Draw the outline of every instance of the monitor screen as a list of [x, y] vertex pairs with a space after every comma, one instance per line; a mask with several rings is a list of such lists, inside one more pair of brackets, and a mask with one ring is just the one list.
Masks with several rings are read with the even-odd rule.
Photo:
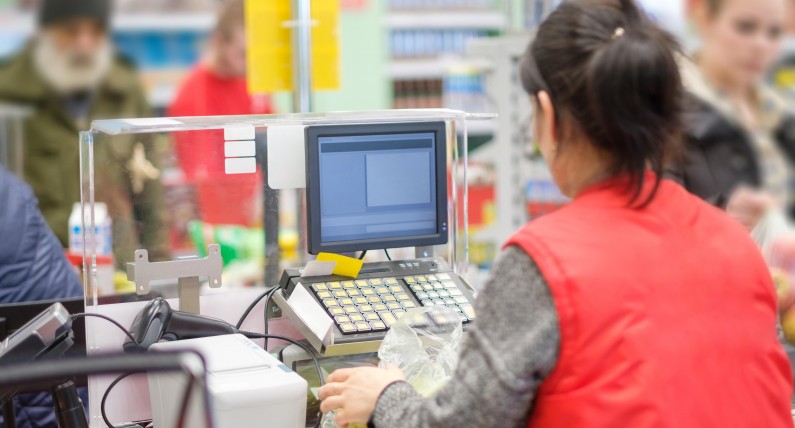
[[442, 244], [447, 242], [447, 192], [446, 135], [444, 122], [366, 125], [315, 126], [307, 128], [307, 192], [310, 253], [327, 252], [349, 252], [365, 250]]

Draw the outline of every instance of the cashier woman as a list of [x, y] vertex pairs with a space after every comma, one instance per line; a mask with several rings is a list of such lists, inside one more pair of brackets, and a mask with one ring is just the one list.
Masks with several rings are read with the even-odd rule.
[[789, 401], [793, 391], [789, 363], [776, 337], [776, 305], [771, 276], [746, 230], [734, 219], [661, 176], [665, 159], [675, 151], [681, 130], [679, 108], [683, 94], [673, 38], [649, 22], [632, 0], [572, 0], [563, 2], [542, 25], [521, 63], [520, 77], [535, 106], [534, 135], [560, 189], [574, 200], [571, 204], [522, 228], [508, 241], [477, 301], [478, 319], [467, 336], [454, 377], [435, 396], [424, 398], [414, 391], [398, 369], [359, 368], [334, 371], [320, 391], [323, 412], [335, 411], [339, 426], [362, 422], [378, 428], [417, 427], [679, 427], [793, 427]]

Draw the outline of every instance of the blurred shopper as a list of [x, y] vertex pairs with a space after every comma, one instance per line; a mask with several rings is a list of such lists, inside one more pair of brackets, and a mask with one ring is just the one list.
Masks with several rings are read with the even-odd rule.
[[[133, 66], [114, 54], [109, 35], [111, 0], [43, 0], [38, 13], [38, 30], [30, 43], [17, 55], [0, 66], [0, 101], [32, 107], [33, 113], [24, 125], [24, 178], [32, 186], [45, 218], [63, 246], [67, 246], [69, 216], [75, 203], [80, 202], [79, 131], [88, 129], [93, 119], [148, 117], [152, 115]], [[103, 186], [97, 189], [97, 199], [108, 203], [114, 222], [114, 242], [127, 247], [125, 258], [138, 246], [137, 237], [140, 232], [144, 247], [156, 252], [156, 243], [164, 241], [159, 238], [162, 223], [157, 215], [158, 183], [153, 180], [146, 181], [146, 191], [134, 192], [132, 181], [121, 172], [127, 168], [133, 176], [138, 164], [147, 163], [139, 156], [133, 157], [134, 148], [138, 142], [115, 139], [111, 154], [110, 143], [96, 146], [97, 182]], [[110, 171], [103, 171], [101, 160]], [[132, 159], [138, 159], [135, 165], [128, 163]]]
[[795, 118], [785, 102], [762, 81], [779, 56], [781, 43], [787, 27], [787, 0], [705, 0], [696, 11], [696, 19], [704, 43], [690, 62], [685, 62], [682, 72], [684, 83], [689, 93], [686, 115], [687, 141], [682, 162], [677, 173], [687, 189], [710, 202], [726, 208], [728, 213], [750, 228], [754, 227], [768, 207], [779, 204], [792, 209], [795, 193], [793, 186], [793, 163], [795, 159]]
[[[65, 257], [63, 249], [57, 239], [47, 225], [38, 209], [37, 202], [29, 186], [24, 183], [0, 165], [0, 260], [0, 304], [34, 301], [73, 298], [83, 296], [83, 290], [78, 277]], [[58, 428], [49, 393], [21, 394], [15, 400], [16, 426], [20, 428]], [[0, 417], [0, 426], [9, 426], [3, 422]]]
[[680, 144], [682, 88], [673, 37], [652, 25], [631, 0], [571, 0], [563, 2], [543, 23], [522, 60], [519, 76], [534, 105], [534, 136], [560, 190], [574, 199], [570, 204], [523, 227], [507, 243], [476, 303], [477, 319], [470, 328], [453, 377], [431, 398], [423, 398], [407, 383], [399, 369], [358, 368], [335, 371], [320, 390], [323, 412], [334, 411], [339, 426], [368, 421], [376, 428], [517, 427], [616, 428], [794, 427], [790, 407], [792, 380], [788, 362], [776, 335], [776, 300], [769, 271], [745, 229], [723, 213], [662, 176], [666, 156]]
[[[221, 8], [215, 29], [209, 38], [207, 51], [200, 62], [185, 79], [174, 102], [168, 111], [168, 115], [174, 117], [195, 116], [268, 114], [272, 112], [269, 98], [263, 95], [253, 96], [248, 92], [246, 76], [247, 72], [244, 0], [225, 0]], [[249, 225], [254, 221], [256, 187], [260, 179], [258, 175], [226, 176], [224, 168], [224, 146], [223, 133], [218, 131], [200, 131], [175, 134], [175, 147], [178, 160], [188, 180], [197, 186], [203, 220], [211, 223]], [[238, 206], [237, 210], [229, 210], [228, 206]]]

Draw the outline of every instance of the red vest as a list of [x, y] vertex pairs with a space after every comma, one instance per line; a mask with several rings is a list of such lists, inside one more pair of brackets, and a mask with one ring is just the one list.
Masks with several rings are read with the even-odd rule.
[[[528, 224], [507, 242], [522, 247], [537, 263], [552, 292], [560, 324], [561, 341], [558, 365], [540, 387], [528, 427], [603, 428], [767, 428], [794, 427], [789, 406], [793, 389], [789, 363], [776, 335], [776, 305], [772, 277], [747, 232], [722, 212], [691, 195], [674, 182], [663, 180], [656, 197], [644, 210], [626, 207], [625, 187], [615, 179], [589, 188], [563, 209]], [[647, 188], [655, 176], [647, 174]]]

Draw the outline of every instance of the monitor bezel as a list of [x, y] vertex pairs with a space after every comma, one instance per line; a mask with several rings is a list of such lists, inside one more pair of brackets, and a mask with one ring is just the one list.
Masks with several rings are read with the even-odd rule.
[[[307, 249], [309, 253], [315, 255], [321, 252], [340, 253], [349, 253], [368, 250], [441, 245], [446, 244], [449, 239], [448, 208], [447, 139], [447, 127], [444, 121], [426, 122], [343, 125], [317, 125], [307, 127], [305, 131], [306, 161], [306, 176], [307, 232]], [[345, 241], [322, 243], [321, 232], [319, 154], [319, 139], [325, 137], [402, 134], [414, 134], [416, 133], [433, 133], [435, 137], [436, 175], [436, 196], [437, 230], [436, 234], [417, 235], [413, 236]]]

